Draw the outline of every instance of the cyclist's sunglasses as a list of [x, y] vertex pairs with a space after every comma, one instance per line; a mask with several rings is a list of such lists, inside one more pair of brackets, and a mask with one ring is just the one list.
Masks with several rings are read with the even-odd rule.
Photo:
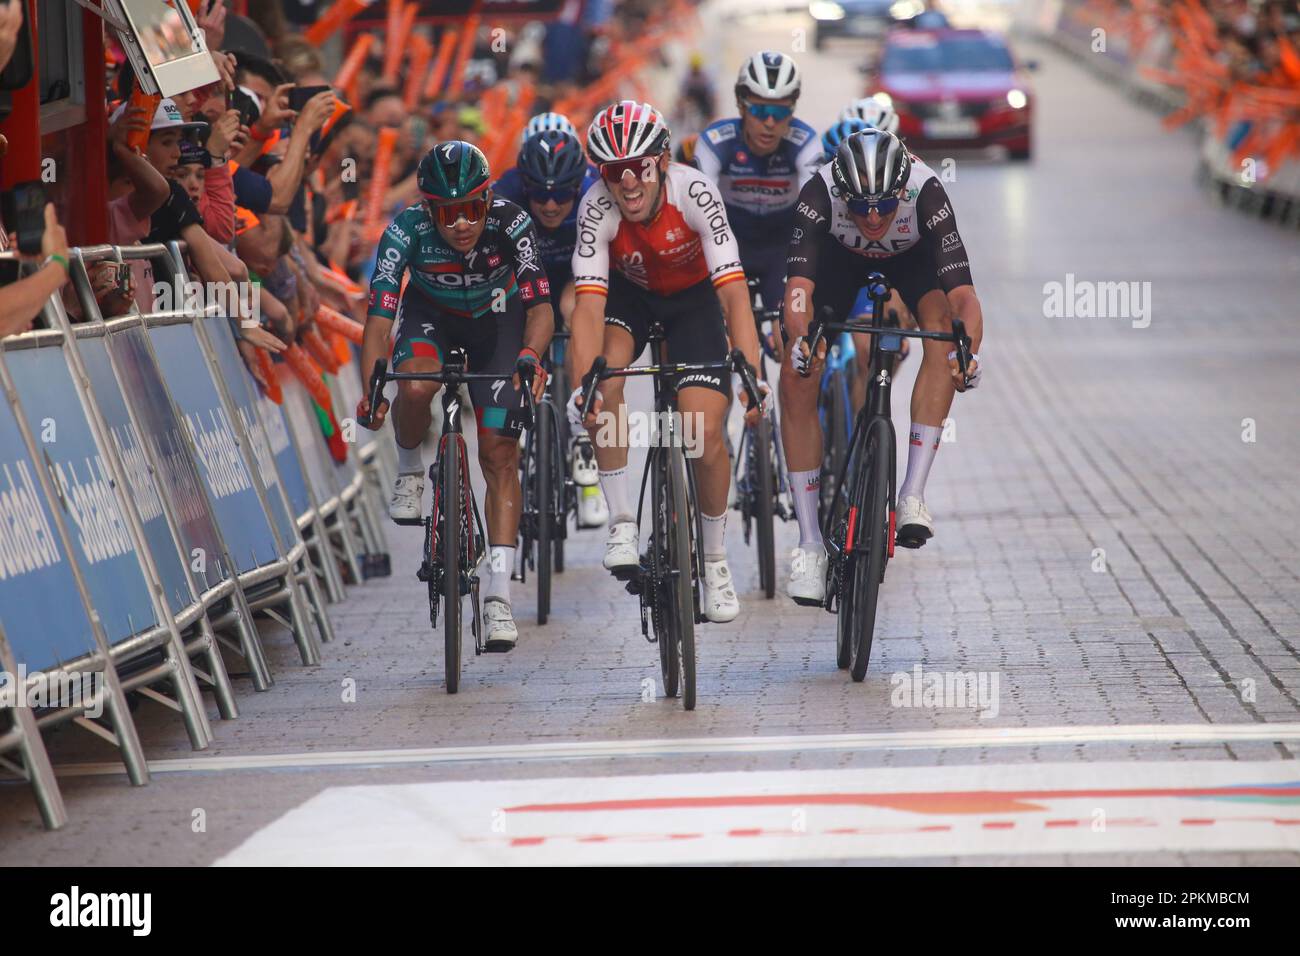
[[657, 161], [655, 157], [644, 156], [621, 160], [608, 162], [600, 164], [600, 172], [603, 179], [610, 183], [620, 183], [625, 173], [629, 171], [640, 180], [649, 182], [657, 180]]
[[542, 184], [524, 181], [524, 192], [527, 199], [540, 204], [552, 201], [559, 205], [576, 200], [579, 190], [577, 186], [548, 188]]
[[745, 106], [750, 115], [760, 121], [764, 121], [769, 118], [780, 122], [792, 116], [794, 111], [794, 107], [781, 105], [748, 103]]
[[426, 202], [432, 214], [441, 225], [449, 228], [453, 227], [463, 217], [469, 225], [476, 225], [485, 218], [489, 202], [485, 196], [478, 196], [461, 201], [439, 204]]
[[901, 200], [897, 197], [893, 197], [876, 201], [866, 200], [847, 200], [846, 204], [851, 213], [860, 216], [867, 216], [870, 212], [875, 211], [882, 217], [892, 214], [898, 207]]

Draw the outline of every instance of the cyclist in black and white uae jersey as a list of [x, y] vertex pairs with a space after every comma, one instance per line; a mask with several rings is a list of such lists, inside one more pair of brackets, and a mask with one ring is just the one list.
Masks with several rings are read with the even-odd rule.
[[[881, 130], [865, 129], [847, 136], [834, 157], [802, 190], [789, 251], [783, 332], [791, 341], [780, 378], [782, 433], [800, 530], [800, 546], [793, 552], [789, 594], [799, 603], [820, 604], [823, 598], [826, 557], [817, 517], [819, 470], [822, 459], [822, 438], [817, 416], [818, 376], [806, 374], [820, 364], [820, 357], [811, 355], [807, 338], [811, 321], [827, 307], [836, 318], [846, 317], [867, 275], [878, 270], [886, 276], [924, 330], [949, 331], [953, 315], [963, 320], [977, 354], [983, 335], [982, 311], [972, 281], [969, 257], [945, 188], [931, 169], [910, 155], [898, 137]], [[927, 341], [913, 394], [907, 475], [898, 491], [897, 544], [918, 548], [933, 534], [933, 523], [923, 501], [924, 487], [956, 389], [965, 390], [954, 357], [947, 344]], [[978, 355], [971, 363], [974, 386], [979, 381]]]
[[[662, 323], [669, 363], [702, 363], [726, 360], [729, 338], [755, 366], [759, 360], [758, 337], [735, 241], [716, 185], [694, 169], [669, 161], [669, 131], [657, 110], [647, 104], [623, 101], [597, 114], [590, 127], [586, 146], [603, 179], [585, 194], [578, 215], [578, 244], [572, 261], [577, 299], [571, 322], [575, 370], [588, 369], [599, 354], [613, 367], [627, 366], [645, 349], [651, 324]], [[703, 613], [709, 621], [727, 622], [740, 613], [726, 558], [724, 535], [730, 470], [723, 434], [728, 404], [729, 375], [698, 372], [678, 379], [678, 407], [683, 417], [700, 423], [699, 444], [686, 452], [695, 456], [704, 564]], [[604, 564], [608, 570], [622, 569], [639, 564], [637, 511], [628, 483], [626, 437], [622, 428], [604, 426], [626, 421], [622, 377], [601, 384], [586, 422], [596, 446], [602, 484], [611, 516]], [[758, 422], [759, 408], [747, 410], [752, 425]], [[575, 390], [569, 406], [574, 416], [580, 390]], [[611, 414], [595, 420], [605, 407]]]
[[[499, 373], [499, 379], [471, 383], [469, 389], [478, 424], [478, 456], [487, 486], [488, 571], [483, 604], [487, 651], [509, 651], [518, 639], [509, 594], [521, 508], [518, 443], [526, 408], [516, 367], [521, 359], [536, 365], [532, 394], [540, 402], [546, 381], [539, 362], [555, 331], [549, 284], [539, 258], [533, 219], [518, 205], [491, 195], [488, 163], [479, 148], [460, 140], [438, 143], [421, 162], [416, 176], [423, 199], [398, 215], [382, 236], [371, 286], [362, 358], [366, 370], [387, 354], [394, 319], [398, 328], [391, 361], [396, 372], [436, 372], [442, 368], [449, 349], [463, 349], [470, 372]], [[400, 381], [394, 416], [399, 471], [390, 503], [390, 516], [400, 524], [421, 524], [425, 474], [420, 447], [431, 425], [431, 403], [442, 385], [427, 381]], [[386, 401], [372, 414], [372, 429], [383, 425]], [[357, 408], [358, 419], [370, 414], [368, 397], [363, 397]], [[409, 270], [410, 280], [403, 291], [402, 278]]]
[[694, 164], [711, 180], [717, 183], [737, 240], [747, 277], [757, 280], [764, 309], [777, 309], [783, 300], [787, 245], [800, 189], [811, 178], [821, 160], [822, 150], [815, 130], [793, 116], [801, 87], [800, 73], [793, 58], [778, 52], [760, 52], [743, 61], [734, 90], [740, 116], [716, 121], [701, 132], [694, 151]]

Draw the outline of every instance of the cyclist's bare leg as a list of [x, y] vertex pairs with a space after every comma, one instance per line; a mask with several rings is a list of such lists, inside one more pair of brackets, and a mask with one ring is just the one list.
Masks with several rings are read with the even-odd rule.
[[822, 463], [823, 440], [818, 420], [816, 405], [824, 363], [815, 360], [811, 374], [805, 379], [792, 368], [791, 355], [787, 351], [781, 366], [778, 385], [780, 404], [781, 431], [788, 471], [793, 472], [819, 469]]
[[[924, 343], [921, 368], [912, 393], [911, 414], [913, 422], [933, 426], [941, 426], [950, 411], [955, 394], [955, 388], [946, 356], [953, 346], [948, 342], [932, 340], [920, 340]], [[951, 332], [952, 313], [946, 295], [940, 290], [933, 290], [922, 297], [918, 305], [918, 317], [920, 328], [929, 331]]]
[[[595, 425], [588, 428], [594, 447], [599, 468], [603, 472], [616, 471], [626, 466], [628, 456], [627, 447], [621, 442], [624, 436], [619, 428], [610, 426], [625, 420], [626, 412], [624, 405], [624, 378], [610, 378], [599, 384], [598, 389], [602, 396], [602, 414]], [[622, 328], [606, 325], [602, 352], [610, 368], [624, 367], [630, 364], [634, 357], [632, 353], [634, 342], [630, 334]], [[581, 380], [574, 378], [575, 387]]]
[[514, 548], [517, 535], [521, 511], [522, 497], [519, 470], [519, 444], [516, 438], [503, 436], [492, 430], [479, 429], [478, 434], [478, 457], [487, 487], [485, 502], [489, 545]]
[[687, 455], [694, 458], [699, 499], [697, 503], [703, 514], [713, 516], [721, 515], [726, 511], [728, 490], [731, 477], [730, 463], [724, 440], [724, 432], [728, 402], [727, 396], [713, 389], [698, 387], [687, 387], [678, 392], [678, 407], [682, 416], [683, 434], [693, 442], [685, 448]]
[[[428, 381], [399, 381], [398, 394], [393, 413], [395, 436], [399, 446], [410, 449], [419, 447], [429, 430], [432, 420], [432, 402], [442, 387], [441, 383]], [[423, 356], [404, 360], [395, 370], [400, 373], [419, 373], [440, 371], [442, 366], [439, 359], [429, 356]]]

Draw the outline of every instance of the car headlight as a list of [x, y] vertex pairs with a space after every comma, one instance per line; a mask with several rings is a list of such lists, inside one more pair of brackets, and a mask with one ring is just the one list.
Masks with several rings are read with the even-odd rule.
[[1028, 103], [1028, 97], [1022, 90], [1016, 89], [1011, 89], [1006, 96], [1006, 102], [1011, 108], [1019, 110], [1025, 108]]
[[839, 20], [844, 18], [845, 12], [842, 6], [832, 0], [816, 0], [809, 5], [809, 13], [815, 20]]

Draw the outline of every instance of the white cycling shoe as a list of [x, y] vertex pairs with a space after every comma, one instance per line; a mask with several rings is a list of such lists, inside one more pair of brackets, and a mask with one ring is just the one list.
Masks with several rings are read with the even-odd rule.
[[601, 527], [608, 523], [609, 511], [603, 494], [599, 486], [579, 486], [577, 490], [578, 494], [578, 527], [585, 529]]
[[513, 619], [511, 606], [504, 601], [496, 598], [487, 598], [483, 605], [483, 616], [485, 624], [485, 634], [484, 651], [500, 653], [511, 651], [515, 646], [518, 638], [517, 627]]
[[896, 542], [898, 546], [915, 549], [922, 547], [929, 538], [933, 536], [934, 529], [933, 520], [922, 499], [916, 496], [908, 495], [899, 500], [896, 512]]
[[615, 571], [639, 567], [639, 526], [633, 521], [616, 522], [610, 530], [607, 540], [603, 565], [607, 570]]
[[727, 561], [723, 559], [718, 561], [706, 561], [704, 567], [703, 610], [708, 621], [716, 623], [726, 623], [732, 621], [739, 615], [740, 605], [733, 586], [731, 574]]
[[574, 439], [571, 448], [571, 470], [575, 484], [581, 487], [597, 486], [599, 482], [599, 468], [590, 439], [583, 436]]
[[396, 523], [406, 525], [413, 524], [420, 524], [422, 520], [422, 503], [424, 491], [425, 475], [417, 474], [397, 475], [389, 505], [390, 518]]
[[809, 606], [820, 606], [824, 603], [826, 571], [828, 559], [824, 549], [808, 550], [796, 547], [792, 552], [791, 571], [788, 586], [788, 594], [797, 604]]

